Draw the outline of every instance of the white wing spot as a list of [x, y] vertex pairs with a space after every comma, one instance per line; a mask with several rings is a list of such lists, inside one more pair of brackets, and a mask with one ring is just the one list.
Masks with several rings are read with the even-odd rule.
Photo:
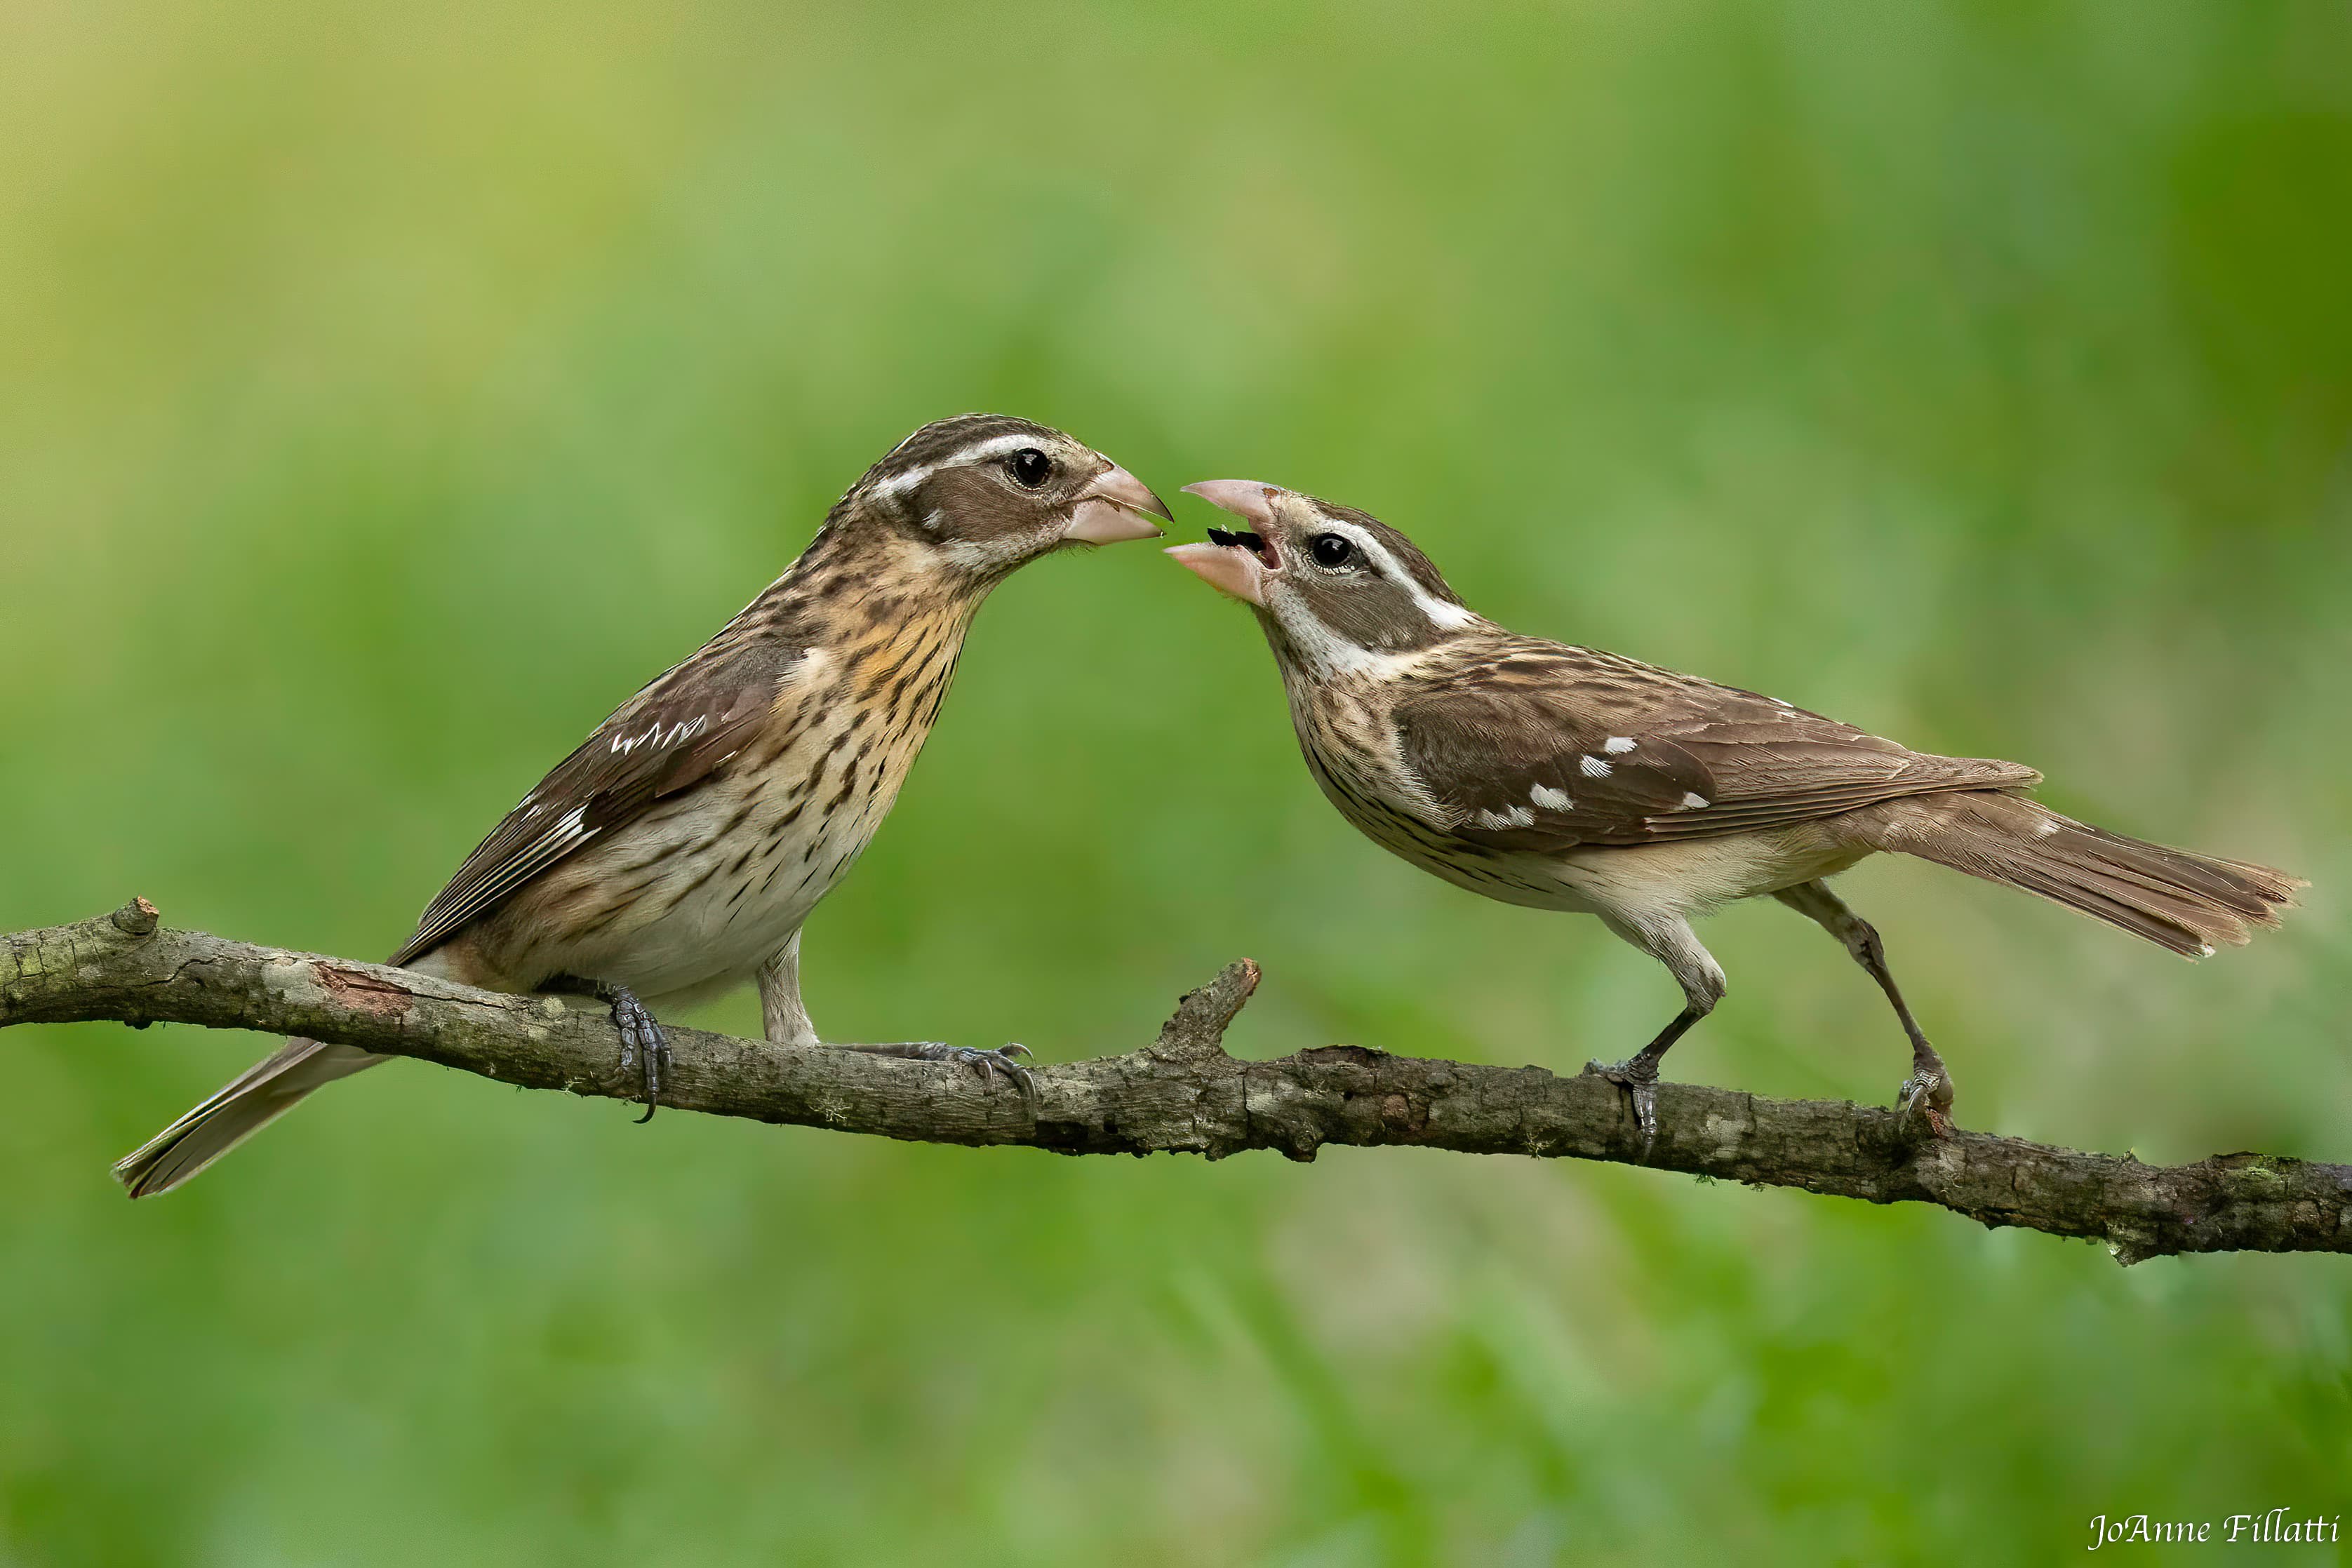
[[1535, 820], [1533, 811], [1527, 807], [1514, 806], [1503, 811], [1486, 810], [1478, 813], [1476, 820], [1479, 825], [1486, 828], [1499, 830], [1531, 826]]
[[1606, 742], [1602, 750], [1612, 755], [1622, 755], [1634, 750], [1638, 743], [1633, 738], [1622, 737], [1612, 737]]
[[2036, 825], [2034, 831], [2037, 837], [2044, 838], [2055, 834], [2060, 829], [2062, 824], [2055, 818], [2043, 821]]
[[666, 732], [658, 719], [644, 732], [635, 735], [616, 735], [609, 746], [614, 754], [631, 754], [640, 746], [651, 744], [658, 747], [674, 747], [700, 734], [707, 727], [708, 715], [698, 715], [693, 719], [671, 725]]
[[1597, 755], [1588, 755], [1580, 758], [1580, 769], [1585, 776], [1597, 779], [1610, 776], [1613, 771], [1612, 766]]
[[1565, 812], [1575, 810], [1573, 799], [1565, 791], [1545, 785], [1538, 784], [1530, 790], [1530, 799], [1536, 806], [1544, 810]]
[[1681, 809], [1687, 810], [1706, 809], [1710, 803], [1707, 799], [1695, 792], [1685, 792], [1681, 802]]

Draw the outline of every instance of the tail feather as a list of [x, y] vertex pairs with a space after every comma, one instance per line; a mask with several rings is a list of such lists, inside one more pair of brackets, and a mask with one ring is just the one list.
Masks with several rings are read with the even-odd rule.
[[2210, 956], [2218, 945], [2243, 946], [2255, 931], [2278, 926], [2280, 910], [2293, 905], [2302, 880], [2260, 864], [2206, 856], [2125, 837], [2062, 816], [2026, 799], [1996, 792], [1970, 791], [1911, 798], [1855, 813], [1856, 824], [1873, 848], [1909, 853], [2067, 905], [2190, 958]]
[[173, 1190], [325, 1084], [388, 1060], [356, 1048], [295, 1039], [194, 1107], [114, 1166], [114, 1174], [133, 1198]]

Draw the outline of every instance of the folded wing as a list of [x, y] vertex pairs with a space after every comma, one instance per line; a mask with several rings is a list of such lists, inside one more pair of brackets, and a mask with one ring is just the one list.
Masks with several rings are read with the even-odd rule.
[[1967, 789], [2012, 789], [2039, 782], [2040, 774], [2017, 763], [1927, 755], [1782, 702], [1598, 652], [1529, 640], [1492, 658], [1430, 678], [1393, 710], [1401, 758], [1454, 832], [1499, 848], [1542, 850], [1580, 845], [1628, 845], [1716, 836], [1788, 826], [1900, 796]]
[[583, 745], [551, 771], [484, 840], [423, 914], [417, 930], [389, 962], [402, 966], [436, 946], [562, 861], [629, 824], [656, 802], [692, 789], [746, 746], [766, 724], [785, 683], [806, 656], [803, 647], [770, 639], [730, 647], [719, 642], [653, 682], [603, 722]]

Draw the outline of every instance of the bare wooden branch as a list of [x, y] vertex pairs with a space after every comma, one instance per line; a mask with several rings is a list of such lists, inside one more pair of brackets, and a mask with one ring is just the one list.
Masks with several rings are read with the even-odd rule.
[[[1023, 1145], [1070, 1155], [1190, 1153], [1214, 1158], [1259, 1148], [1309, 1161], [1324, 1145], [1427, 1146], [1473, 1154], [1589, 1158], [1872, 1201], [1934, 1203], [1981, 1222], [2105, 1241], [2125, 1264], [2168, 1254], [2233, 1250], [2352, 1252], [2352, 1166], [2239, 1153], [2169, 1168], [1976, 1133], [1928, 1138], [1885, 1109], [1780, 1100], [1680, 1082], [1659, 1085], [1659, 1136], [1645, 1159], [1622, 1092], [1600, 1078], [1396, 1056], [1339, 1044], [1262, 1062], [1231, 1058], [1221, 1037], [1257, 985], [1256, 966], [1243, 959], [1184, 998], [1154, 1042], [1122, 1055], [1037, 1068], [1035, 1111], [1007, 1083], [984, 1082], [964, 1067], [815, 1048], [792, 1048], [676, 1027], [666, 1107], [947, 1145]], [[638, 1075], [621, 1071], [619, 1037], [601, 1007], [488, 992], [380, 966], [262, 947], [162, 926], [153, 905], [136, 900], [108, 916], [0, 937], [0, 1022], [169, 1021], [297, 1035], [427, 1061], [521, 1086], [632, 1099]]]

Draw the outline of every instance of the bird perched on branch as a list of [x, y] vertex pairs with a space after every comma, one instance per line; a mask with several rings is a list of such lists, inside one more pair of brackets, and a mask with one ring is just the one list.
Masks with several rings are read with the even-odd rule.
[[[650, 1117], [667, 1050], [652, 1009], [690, 1006], [757, 978], [767, 1039], [793, 1047], [820, 1044], [799, 994], [799, 936], [804, 919], [849, 869], [889, 810], [946, 696], [971, 619], [992, 587], [1023, 564], [1067, 546], [1158, 537], [1166, 505], [1122, 467], [1060, 432], [1014, 417], [978, 414], [935, 422], [903, 440], [839, 500], [800, 559], [703, 647], [625, 703], [512, 810], [432, 903], [392, 964], [496, 990], [586, 990], [609, 1000], [624, 1040], [624, 1070], [641, 1071]], [[296, 1040], [194, 1109], [115, 1167], [132, 1197], [170, 1190], [319, 1087], [387, 1059], [350, 1047]], [[856, 1049], [971, 1064], [985, 1083], [1000, 1072], [1027, 1091], [1027, 1073], [1004, 1051], [919, 1043]]]
[[2042, 776], [2019, 763], [1927, 755], [1782, 702], [1601, 652], [1516, 634], [1476, 616], [1404, 535], [1362, 512], [1255, 481], [1222, 480], [1185, 486], [1247, 525], [1167, 552], [1211, 583], [1252, 607], [1274, 652], [1309, 771], [1343, 815], [1379, 845], [1456, 885], [1508, 904], [1597, 915], [1612, 933], [1666, 965], [1684, 992], [1685, 1009], [1643, 1050], [1613, 1066], [1590, 1065], [1630, 1092], [1645, 1149], [1655, 1135], [1655, 1087], [1665, 1051], [1725, 995], [1725, 975], [1692, 930], [1691, 918], [1731, 901], [1769, 894], [1837, 936], [1888, 998], [1914, 1051], [1898, 1103], [1948, 1135], [1953, 1081], [1896, 988], [1877, 932], [1829, 889], [1828, 879], [1876, 851], [1906, 852], [2054, 900], [2193, 959], [2273, 925], [2300, 882], [2271, 868], [2144, 843], [2074, 821], [2021, 797]]

